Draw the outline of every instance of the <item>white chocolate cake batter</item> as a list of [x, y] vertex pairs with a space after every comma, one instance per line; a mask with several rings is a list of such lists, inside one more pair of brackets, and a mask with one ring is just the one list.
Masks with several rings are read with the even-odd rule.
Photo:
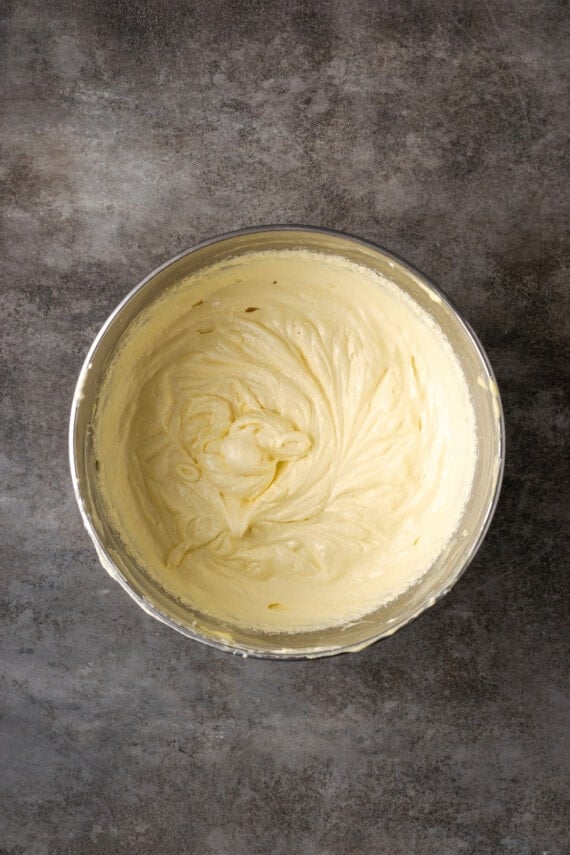
[[199, 611], [233, 624], [260, 630], [292, 632], [344, 624], [399, 596], [430, 568], [457, 527], [472, 482], [476, 452], [474, 414], [460, 365], [442, 332], [422, 309], [394, 284], [370, 270], [338, 258], [300, 250], [251, 253], [216, 265], [191, 276], [147, 309], [128, 334], [105, 379], [97, 411], [95, 436], [102, 496], [129, 551], [166, 590]]

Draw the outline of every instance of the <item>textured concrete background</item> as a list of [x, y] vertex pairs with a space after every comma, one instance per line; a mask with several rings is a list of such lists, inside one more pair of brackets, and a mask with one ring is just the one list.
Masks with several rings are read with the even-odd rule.
[[[564, 269], [565, 142], [564, 3], [541, 0], [357, 0], [353, 2], [128, 0], [10, 0], [3, 2], [2, 131], [1, 424], [0, 469], [3, 642], [0, 851], [5, 855], [101, 853], [229, 855], [443, 855], [490, 853], [564, 855], [570, 851], [568, 793], [567, 465], [563, 456], [567, 427], [569, 291]], [[200, 239], [244, 225], [290, 221], [338, 227], [379, 241], [409, 259], [444, 286], [478, 331], [496, 369], [505, 401], [509, 448], [504, 491], [493, 528], [472, 567], [447, 599], [395, 637], [359, 655], [312, 663], [245, 662], [191, 643], [145, 616], [100, 569], [74, 506], [65, 456], [68, 409], [81, 360], [100, 324], [122, 296], [153, 266]]]

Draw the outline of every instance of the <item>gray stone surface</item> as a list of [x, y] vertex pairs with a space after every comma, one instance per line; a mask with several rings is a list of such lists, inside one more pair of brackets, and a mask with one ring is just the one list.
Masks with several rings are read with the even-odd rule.
[[[565, 4], [543, 0], [424, 0], [185, 2], [181, 0], [9, 0], [2, 4], [2, 220], [0, 458], [2, 621], [0, 853], [103, 853], [230, 855], [444, 855], [490, 853], [562, 855], [570, 851], [568, 796], [567, 466], [569, 297], [565, 268]], [[153, 266], [200, 239], [244, 225], [290, 221], [331, 226], [377, 240], [415, 263], [444, 287], [477, 329], [495, 366], [504, 397], [509, 447], [505, 486], [495, 522], [475, 562], [450, 596], [411, 626], [362, 654], [308, 663], [241, 661], [190, 642], [145, 616], [100, 568], [74, 506], [66, 458], [67, 417], [76, 375], [89, 343], [114, 304]]]

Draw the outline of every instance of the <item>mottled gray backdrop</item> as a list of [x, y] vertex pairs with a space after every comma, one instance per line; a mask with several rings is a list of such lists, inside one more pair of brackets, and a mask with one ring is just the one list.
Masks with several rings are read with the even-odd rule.
[[[568, 770], [567, 477], [569, 294], [564, 262], [566, 171], [565, 3], [545, 0], [238, 0], [2, 0], [2, 158], [0, 539], [3, 619], [0, 770], [0, 853], [22, 855], [102, 853], [228, 855], [535, 855], [569, 853]], [[504, 490], [495, 522], [477, 559], [449, 597], [397, 636], [358, 655], [311, 663], [245, 662], [192, 643], [146, 617], [100, 569], [74, 504], [67, 468], [66, 425], [75, 378], [89, 343], [109, 311], [143, 274], [193, 242], [239, 226], [294, 221], [340, 228], [380, 242], [415, 263], [444, 287], [478, 331], [497, 371], [505, 403], [509, 446]]]

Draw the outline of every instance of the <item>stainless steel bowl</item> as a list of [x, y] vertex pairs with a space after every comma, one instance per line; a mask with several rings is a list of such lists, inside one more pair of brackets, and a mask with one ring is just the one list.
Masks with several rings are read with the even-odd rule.
[[[358, 651], [401, 628], [447, 593], [470, 563], [486, 534], [498, 500], [504, 465], [505, 436], [502, 408], [493, 370], [474, 332], [443, 293], [411, 265], [381, 247], [342, 233], [304, 226], [269, 226], [241, 230], [205, 241], [171, 259], [142, 280], [109, 316], [92, 345], [80, 373], [72, 403], [69, 437], [70, 464], [75, 495], [85, 525], [104, 568], [146, 612], [190, 638], [235, 654], [277, 659], [313, 658]], [[395, 600], [347, 626], [290, 634], [263, 633], [220, 624], [212, 617], [196, 613], [164, 591], [125, 550], [108, 517], [99, 492], [93, 447], [93, 415], [101, 382], [127, 328], [137, 315], [165, 291], [183, 278], [212, 263], [253, 251], [298, 248], [338, 255], [386, 275], [417, 301], [438, 323], [458, 356], [471, 393], [476, 419], [478, 454], [472, 491], [456, 533], [428, 573], [418, 583]]]

